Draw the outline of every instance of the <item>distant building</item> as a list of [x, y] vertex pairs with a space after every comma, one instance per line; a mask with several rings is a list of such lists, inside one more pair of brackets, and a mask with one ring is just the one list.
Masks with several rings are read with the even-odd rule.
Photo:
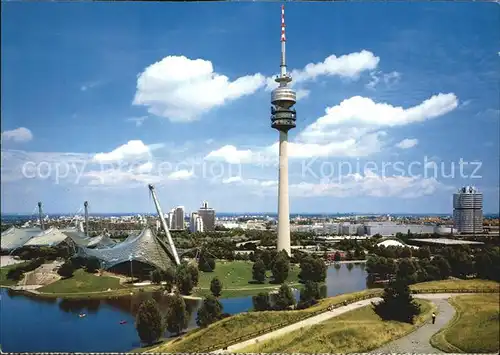
[[453, 195], [453, 213], [454, 225], [459, 233], [483, 233], [483, 197], [482, 193], [478, 192], [477, 189], [471, 186], [467, 186], [461, 188], [458, 192]]
[[185, 229], [184, 221], [185, 215], [185, 211], [183, 206], [179, 206], [175, 208], [173, 218], [174, 226], [175, 227], [171, 229], [181, 230]]
[[215, 220], [216, 214], [214, 209], [208, 207], [208, 203], [207, 202], [203, 202], [203, 204], [198, 211], [198, 214], [201, 218], [203, 222], [203, 226], [205, 231], [214, 231], [215, 229]]
[[365, 229], [364, 225], [360, 224], [351, 224], [345, 223], [340, 226], [340, 235], [364, 235], [365, 233]]
[[193, 212], [192, 214], [191, 212], [190, 223], [190, 231], [193, 232], [203, 232], [204, 230], [204, 226], [202, 218], [199, 216], [197, 212]]
[[367, 235], [372, 236], [378, 234], [384, 236], [393, 236], [398, 233], [407, 234], [409, 233], [414, 234], [431, 234], [435, 232], [436, 228], [434, 225], [414, 224], [399, 224], [392, 222], [386, 221], [388, 222], [369, 222], [365, 223], [364, 227]]
[[174, 215], [175, 209], [172, 209], [167, 215], [166, 213], [166, 218], [165, 218], [169, 229], [176, 229], [174, 228], [175, 224], [174, 219]]

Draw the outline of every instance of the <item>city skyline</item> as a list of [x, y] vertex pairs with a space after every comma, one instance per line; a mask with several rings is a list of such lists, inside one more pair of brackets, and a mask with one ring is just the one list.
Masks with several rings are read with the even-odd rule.
[[[67, 4], [4, 3], [2, 27], [2, 213], [30, 213], [41, 200], [46, 213], [74, 213], [87, 199], [90, 213], [155, 212], [147, 190], [147, 183], [155, 184], [163, 209], [181, 205], [194, 212], [205, 199], [219, 213], [274, 213], [277, 209], [277, 133], [269, 128], [269, 98], [279, 61], [279, 3], [173, 4]], [[297, 128], [290, 133], [289, 154], [290, 213], [453, 213], [453, 193], [462, 186], [475, 185], [483, 194], [484, 213], [498, 213], [500, 103], [497, 92], [500, 39], [495, 33], [497, 4], [371, 3], [311, 4], [287, 3], [288, 65], [298, 97]], [[382, 170], [383, 164], [401, 162], [406, 174], [402, 177], [394, 169]], [[188, 27], [184, 24], [192, 14], [194, 7], [205, 14]], [[436, 163], [437, 177], [424, 175], [423, 169]], [[331, 173], [327, 169], [336, 168], [345, 162], [350, 169]], [[51, 168], [45, 179], [35, 168]], [[164, 162], [170, 164], [162, 174], [158, 171]], [[460, 159], [470, 163], [459, 169]], [[376, 169], [366, 167], [371, 161]]]

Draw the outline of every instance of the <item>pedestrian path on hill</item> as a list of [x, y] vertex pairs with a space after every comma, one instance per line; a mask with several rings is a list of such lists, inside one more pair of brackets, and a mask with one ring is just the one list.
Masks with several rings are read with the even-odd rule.
[[[432, 347], [429, 342], [430, 338], [450, 321], [455, 313], [455, 309], [446, 300], [453, 296], [467, 295], [459, 293], [443, 293], [441, 294], [422, 294], [414, 295], [414, 297], [429, 300], [437, 305], [438, 312], [435, 324], [427, 323], [422, 326], [415, 331], [378, 349], [370, 352], [385, 353], [423, 352], [432, 353], [443, 353]], [[364, 300], [334, 309], [292, 324], [249, 340], [238, 343], [230, 346], [226, 349], [219, 349], [211, 353], [227, 353], [236, 352], [249, 346], [275, 338], [282, 336], [288, 333], [304, 327], [315, 325], [342, 314], [361, 307], [369, 305], [373, 302], [377, 302], [383, 299], [377, 297]]]
[[399, 339], [393, 341], [377, 349], [372, 351], [376, 353], [399, 353], [403, 352], [422, 353], [428, 353], [433, 354], [442, 353], [442, 351], [433, 347], [430, 343], [430, 338], [442, 328], [445, 327], [455, 314], [455, 308], [448, 302], [447, 298], [438, 299], [440, 298], [420, 297], [428, 299], [434, 303], [437, 307], [437, 315], [435, 324], [429, 321], [411, 333]]

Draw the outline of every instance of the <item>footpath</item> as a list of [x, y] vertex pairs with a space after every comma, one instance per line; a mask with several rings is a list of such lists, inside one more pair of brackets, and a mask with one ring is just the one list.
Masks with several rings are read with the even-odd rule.
[[[443, 352], [432, 347], [429, 342], [431, 336], [437, 332], [451, 320], [455, 312], [454, 308], [446, 300], [453, 296], [466, 295], [459, 293], [443, 293], [439, 294], [415, 294], [414, 298], [429, 299], [438, 306], [438, 312], [435, 324], [427, 323], [422, 326], [415, 331], [378, 349], [371, 351], [377, 353], [405, 353], [409, 352], [418, 353], [439, 353]], [[255, 338], [232, 345], [225, 349], [216, 350], [210, 353], [227, 353], [236, 352], [251, 345], [282, 336], [288, 333], [305, 327], [314, 325], [355, 309], [369, 305], [373, 302], [377, 302], [383, 299], [376, 297], [337, 308], [332, 311], [327, 311], [318, 315], [262, 335]]]

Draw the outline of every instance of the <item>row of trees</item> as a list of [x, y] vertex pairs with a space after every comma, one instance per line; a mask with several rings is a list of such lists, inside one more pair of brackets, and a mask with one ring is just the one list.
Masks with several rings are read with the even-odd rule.
[[[258, 311], [273, 310], [284, 310], [296, 306], [295, 298], [290, 287], [283, 283], [288, 276], [290, 260], [286, 252], [282, 251], [276, 255], [275, 259], [258, 259], [253, 266], [253, 279], [259, 282], [264, 282], [267, 269], [271, 269], [274, 283], [282, 283], [277, 293], [269, 295], [268, 293], [263, 292], [253, 297], [254, 310]], [[303, 289], [300, 294], [300, 300], [296, 308], [305, 308], [314, 304], [321, 298], [326, 296], [326, 286], [320, 284], [326, 280], [327, 268], [323, 259], [309, 255], [301, 256], [299, 279], [301, 283], [305, 284]]]
[[424, 258], [417, 260], [406, 258], [400, 259], [397, 263], [394, 259], [376, 256], [370, 256], [367, 261], [366, 268], [372, 281], [376, 281], [377, 279], [390, 280], [398, 276], [407, 280], [411, 283], [445, 279], [451, 276], [462, 278], [475, 277], [483, 279], [500, 280], [500, 248], [496, 247], [476, 250], [474, 254], [467, 248], [459, 248], [445, 247], [440, 250], [438, 255], [436, 255], [431, 258]]
[[[167, 296], [167, 310], [163, 315], [155, 299], [149, 299], [143, 302], [139, 308], [136, 319], [136, 328], [141, 341], [146, 344], [152, 344], [162, 337], [166, 330], [173, 334], [178, 335], [187, 328], [190, 316], [183, 298], [177, 290]], [[230, 315], [223, 313], [223, 307], [218, 298], [221, 294], [223, 285], [219, 279], [216, 277], [212, 279], [210, 287], [212, 294], [203, 299], [202, 305], [198, 310], [196, 320], [197, 326], [204, 327]], [[158, 271], [154, 271], [157, 276]]]

